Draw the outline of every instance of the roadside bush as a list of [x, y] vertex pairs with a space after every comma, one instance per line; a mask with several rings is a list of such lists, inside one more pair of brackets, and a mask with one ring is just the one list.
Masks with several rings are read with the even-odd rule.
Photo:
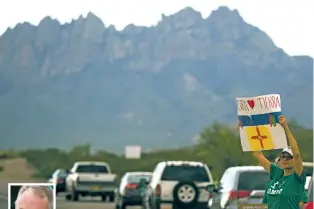
[[3, 166], [0, 166], [0, 172], [4, 170]]
[[0, 159], [9, 159], [16, 158], [20, 156], [20, 153], [18, 151], [12, 150], [6, 150], [4, 151], [0, 151]]

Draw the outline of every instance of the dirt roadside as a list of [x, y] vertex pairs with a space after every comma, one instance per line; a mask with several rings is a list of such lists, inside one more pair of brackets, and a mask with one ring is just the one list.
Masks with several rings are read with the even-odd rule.
[[27, 183], [44, 182], [44, 181], [40, 179], [35, 179], [31, 177], [34, 173], [34, 169], [29, 166], [26, 160], [21, 158], [15, 158], [17, 159], [12, 159], [0, 160], [0, 166], [4, 168], [3, 169], [0, 173], [0, 194], [5, 195], [8, 193], [8, 183]]

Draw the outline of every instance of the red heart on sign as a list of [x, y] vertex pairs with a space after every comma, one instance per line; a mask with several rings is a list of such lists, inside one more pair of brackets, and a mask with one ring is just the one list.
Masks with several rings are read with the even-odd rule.
[[250, 109], [253, 109], [255, 105], [255, 104], [254, 100], [247, 100], [248, 105], [252, 108]]

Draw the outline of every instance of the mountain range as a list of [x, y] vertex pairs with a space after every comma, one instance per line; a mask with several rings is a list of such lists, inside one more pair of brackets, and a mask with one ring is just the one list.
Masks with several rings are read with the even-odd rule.
[[191, 144], [202, 129], [215, 121], [233, 125], [237, 122], [235, 98], [277, 93], [281, 95], [283, 113], [290, 118], [294, 118], [303, 126], [312, 127], [313, 99], [313, 58], [306, 56], [290, 56], [282, 49], [276, 46], [270, 37], [260, 29], [244, 21], [238, 11], [222, 6], [203, 19], [201, 13], [189, 7], [169, 16], [163, 15], [158, 23], [150, 27], [138, 26], [131, 24], [120, 31], [111, 25], [106, 25], [93, 12], [65, 24], [46, 16], [37, 27], [27, 22], [18, 24], [13, 28], [8, 28], [0, 38], [0, 149], [15, 148], [45, 147], [50, 146], [68, 148], [76, 144], [89, 143], [96, 148], [114, 151], [121, 151], [125, 145], [138, 144], [148, 149], [175, 147]]

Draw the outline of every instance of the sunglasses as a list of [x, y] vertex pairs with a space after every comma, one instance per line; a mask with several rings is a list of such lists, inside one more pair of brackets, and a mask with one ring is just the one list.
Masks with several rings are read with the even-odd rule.
[[279, 157], [281, 158], [280, 159], [286, 160], [290, 160], [293, 159], [293, 156], [283, 155]]

